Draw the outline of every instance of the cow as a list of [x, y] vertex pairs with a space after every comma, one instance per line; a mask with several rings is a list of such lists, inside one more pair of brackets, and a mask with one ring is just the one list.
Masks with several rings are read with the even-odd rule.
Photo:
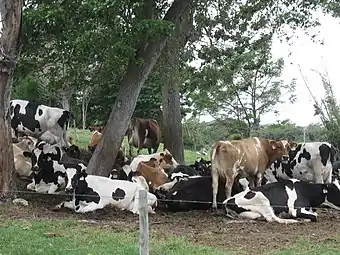
[[30, 160], [29, 160], [23, 155], [24, 151], [15, 144], [13, 144], [12, 147], [13, 147], [14, 161], [14, 165], [16, 174], [19, 179], [24, 180], [31, 180], [32, 176], [32, 169], [31, 171], [32, 166]]
[[335, 177], [340, 178], [340, 161], [334, 161], [332, 167], [332, 172], [333, 176], [337, 176]]
[[158, 164], [157, 165], [157, 160], [153, 158], [152, 158], [147, 162], [140, 162], [138, 165], [136, 172], [140, 173], [146, 180], [149, 186], [150, 192], [154, 192], [156, 188], [170, 181], [167, 176], [163, 169], [162, 170]]
[[10, 112], [11, 122], [12, 138], [14, 141], [18, 139], [18, 131], [34, 137], [44, 137], [44, 132], [49, 132], [54, 135], [60, 145], [67, 148], [69, 146], [67, 138], [67, 129], [69, 118], [73, 116], [69, 111], [55, 107], [51, 107], [33, 102], [25, 100], [16, 99], [10, 101]]
[[[96, 147], [100, 141], [101, 137], [102, 137], [102, 133], [98, 132], [99, 131], [94, 131], [91, 138], [90, 143], [88, 146], [89, 151], [92, 153], [93, 153]], [[123, 144], [119, 149], [113, 167], [122, 166], [126, 163], [128, 159], [125, 157], [124, 150], [125, 150]]]
[[[71, 173], [69, 179], [66, 189], [67, 192], [72, 192], [72, 201], [64, 201], [55, 207], [54, 211], [64, 207], [74, 210], [77, 213], [86, 213], [101, 209], [108, 205], [112, 205], [121, 210], [129, 210], [135, 214], [139, 214], [139, 191], [145, 188], [137, 182], [131, 182], [119, 180], [113, 180], [106, 177], [93, 175], [88, 175], [84, 170], [75, 172], [75, 174]], [[154, 209], [157, 205], [157, 199], [155, 195], [148, 192], [147, 197], [148, 213], [155, 213]]]
[[92, 152], [90, 152], [85, 149], [79, 148], [77, 145], [73, 144], [70, 147], [65, 150], [65, 154], [72, 158], [78, 159], [83, 161], [86, 165], [88, 164], [92, 156]]
[[93, 126], [89, 126], [88, 128], [91, 132], [96, 131], [100, 132], [101, 133], [102, 133], [105, 127], [106, 126], [100, 125], [91, 125]]
[[[132, 146], [137, 148], [137, 154], [139, 154], [141, 149], [147, 148], [149, 154], [156, 153], [158, 149], [159, 145], [161, 141], [161, 130], [156, 120], [150, 119], [145, 119], [134, 117], [130, 120], [126, 134], [128, 136], [129, 148], [129, 156], [132, 157]], [[153, 152], [150, 150], [153, 149]]]
[[[211, 190], [212, 182], [212, 176], [192, 176], [187, 178], [187, 180], [181, 180], [176, 183], [167, 193], [160, 189], [157, 189], [155, 193], [160, 200], [160, 206], [165, 207], [170, 211], [176, 212], [177, 211], [202, 210], [209, 210], [211, 206], [212, 188]], [[220, 179], [220, 184], [218, 187], [217, 200], [219, 203], [218, 207], [221, 208], [221, 203], [226, 199], [225, 192], [225, 187], [223, 182]], [[244, 189], [236, 180], [232, 188], [232, 194], [236, 194], [244, 190]]]
[[153, 158], [157, 159], [159, 166], [163, 169], [167, 171], [171, 171], [170, 170], [175, 168], [179, 165], [176, 160], [172, 157], [171, 153], [166, 149], [164, 152], [160, 152], [152, 154], [146, 155], [139, 155], [134, 158], [131, 162], [130, 166], [132, 170], [132, 171], [136, 171], [139, 162], [144, 161], [148, 161], [152, 158]]
[[207, 160], [202, 159], [204, 158], [198, 157], [197, 158], [194, 164], [193, 164], [189, 166], [193, 168], [202, 176], [210, 176], [211, 174], [211, 161]]
[[[279, 182], [270, 183], [262, 186], [247, 189], [227, 199], [222, 203], [226, 211], [232, 211], [238, 216], [250, 219], [257, 219], [263, 217], [269, 222], [288, 223], [294, 223], [298, 222], [295, 218], [303, 218], [313, 222], [317, 222], [317, 214], [315, 208], [319, 206], [323, 203], [339, 210], [340, 208], [340, 187], [339, 182], [337, 179], [328, 184], [312, 183], [302, 181], [295, 179], [288, 180], [283, 180]], [[276, 216], [283, 213], [294, 219], [284, 219]]]
[[27, 185], [27, 189], [35, 191], [38, 193], [45, 193], [52, 194], [61, 192], [66, 186], [67, 182], [67, 171], [70, 169], [75, 169], [82, 170], [86, 169], [86, 165], [79, 163], [74, 164], [72, 163], [64, 163], [60, 162], [62, 157], [62, 149], [57, 145], [51, 145], [43, 141], [37, 144], [35, 149], [31, 152], [26, 151], [22, 153], [26, 158], [31, 158], [32, 171], [32, 175], [33, 179], [31, 183]]
[[236, 176], [240, 174], [241, 176], [249, 178], [251, 188], [252, 187], [261, 185], [263, 173], [275, 160], [282, 160], [282, 162], [286, 162], [289, 158], [288, 153], [288, 149], [291, 144], [286, 141], [277, 141], [265, 139], [259, 139], [258, 137], [246, 138], [248, 139], [225, 141], [219, 141], [213, 145], [211, 155], [212, 169], [211, 176], [212, 174], [213, 203], [212, 208], [217, 208], [217, 204], [216, 199], [218, 187], [219, 177], [226, 180], [225, 189], [227, 198], [231, 197], [231, 190]]
[[275, 182], [279, 180], [287, 180], [292, 178], [317, 183], [331, 183], [332, 179], [332, 166], [334, 162], [334, 156], [335, 152], [334, 147], [330, 143], [324, 142], [308, 142], [306, 143], [299, 143], [290, 149], [288, 162], [283, 162], [280, 160], [275, 161], [265, 172], [264, 177], [268, 180], [267, 183]]

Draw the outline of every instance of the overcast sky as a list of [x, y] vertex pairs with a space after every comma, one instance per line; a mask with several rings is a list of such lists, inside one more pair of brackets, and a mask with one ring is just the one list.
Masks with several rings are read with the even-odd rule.
[[[320, 77], [310, 69], [314, 69], [323, 72], [327, 70], [331, 81], [334, 86], [334, 90], [339, 101], [340, 97], [340, 67], [339, 63], [340, 59], [340, 20], [319, 13], [316, 15], [320, 18], [321, 27], [315, 30], [320, 30], [320, 38], [324, 39], [324, 45], [313, 43], [307, 35], [301, 31], [297, 31], [298, 38], [293, 41], [295, 42], [291, 47], [286, 43], [282, 43], [277, 39], [273, 39], [273, 47], [272, 51], [274, 58], [284, 57], [285, 63], [285, 68], [282, 77], [288, 84], [293, 77], [297, 78], [296, 91], [297, 101], [294, 105], [288, 102], [278, 106], [277, 109], [280, 113], [278, 117], [271, 113], [261, 117], [261, 124], [275, 123], [277, 119], [282, 120], [289, 119], [298, 125], [305, 126], [319, 121], [318, 117], [314, 115], [313, 100], [305, 86], [299, 71], [298, 65], [300, 65], [303, 73], [307, 78], [313, 94], [319, 99], [325, 94], [323, 88]], [[213, 119], [209, 116], [204, 116], [200, 120], [209, 121]], [[293, 53], [289, 58], [289, 49]]]

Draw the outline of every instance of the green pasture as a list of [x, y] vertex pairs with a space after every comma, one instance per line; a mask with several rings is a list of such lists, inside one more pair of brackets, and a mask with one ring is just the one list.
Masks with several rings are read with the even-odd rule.
[[[61, 255], [102, 255], [107, 254], [128, 255], [139, 254], [139, 236], [138, 231], [122, 232], [116, 232], [112, 226], [106, 225], [90, 225], [70, 220], [54, 220], [44, 221], [22, 220], [0, 220], [0, 254], [7, 255]], [[189, 242], [185, 237], [171, 236], [159, 238], [155, 235], [151, 234], [150, 245], [150, 254], [155, 255], [200, 255], [209, 254], [213, 255], [232, 254], [249, 254], [248, 251], [234, 250], [230, 247], [220, 248], [214, 248], [196, 244]], [[272, 250], [265, 253], [273, 255], [304, 254], [308, 255], [315, 254], [339, 254], [340, 250], [340, 237], [335, 237], [323, 242], [314, 242], [307, 240], [293, 240], [289, 248]]]
[[[87, 130], [77, 129], [70, 128], [68, 131], [68, 135], [74, 139], [74, 143], [80, 147], [86, 149], [90, 141], [91, 135], [91, 131]], [[199, 156], [195, 151], [185, 150], [184, 152], [185, 160], [186, 164], [190, 164], [195, 162], [195, 159]], [[124, 145], [126, 149], [127, 151], [128, 149], [128, 143], [126, 135], [124, 138]], [[148, 153], [147, 149], [143, 149], [140, 153], [147, 154], [149, 154]], [[159, 147], [158, 151], [162, 151], [163, 149], [163, 144], [161, 143]], [[133, 154], [136, 155], [137, 149], [133, 147]], [[208, 160], [209, 156], [210, 155], [208, 155], [204, 157]]]

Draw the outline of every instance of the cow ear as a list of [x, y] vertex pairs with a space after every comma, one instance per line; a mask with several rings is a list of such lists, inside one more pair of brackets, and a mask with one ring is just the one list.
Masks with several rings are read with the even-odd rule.
[[273, 150], [275, 150], [277, 148], [277, 144], [276, 141], [272, 140], [270, 140], [270, 144]]
[[297, 147], [297, 143], [292, 141], [289, 142], [289, 147], [292, 148], [293, 148]]
[[30, 158], [32, 154], [31, 152], [25, 151], [24, 150], [23, 154], [25, 157]]

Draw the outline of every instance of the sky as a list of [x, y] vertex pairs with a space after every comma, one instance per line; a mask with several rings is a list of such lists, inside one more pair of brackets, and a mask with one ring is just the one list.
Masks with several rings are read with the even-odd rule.
[[[290, 46], [287, 42], [282, 43], [276, 38], [273, 39], [272, 53], [274, 58], [278, 58], [282, 57], [285, 61], [285, 67], [282, 74], [282, 79], [289, 84], [293, 77], [297, 79], [296, 89], [297, 101], [293, 104], [288, 102], [277, 106], [276, 108], [279, 112], [279, 116], [275, 116], [272, 112], [262, 116], [261, 120], [261, 124], [267, 124], [274, 123], [278, 120], [288, 119], [292, 122], [300, 126], [306, 126], [320, 121], [319, 117], [314, 115], [313, 99], [306, 88], [299, 70], [299, 64], [303, 74], [307, 79], [312, 92], [317, 99], [321, 99], [324, 95], [324, 90], [318, 74], [312, 71], [313, 69], [323, 73], [327, 70], [331, 82], [334, 86], [334, 91], [339, 101], [340, 99], [340, 32], [340, 19], [336, 19], [328, 15], [325, 15], [320, 12], [315, 14], [319, 19], [321, 26], [313, 30], [320, 31], [318, 38], [325, 40], [323, 45], [315, 43], [300, 29], [294, 34], [298, 37], [294, 39], [294, 43]], [[200, 118], [201, 121], [210, 121], [214, 119], [211, 116], [207, 115]], [[289, 51], [293, 52], [289, 57]]]

